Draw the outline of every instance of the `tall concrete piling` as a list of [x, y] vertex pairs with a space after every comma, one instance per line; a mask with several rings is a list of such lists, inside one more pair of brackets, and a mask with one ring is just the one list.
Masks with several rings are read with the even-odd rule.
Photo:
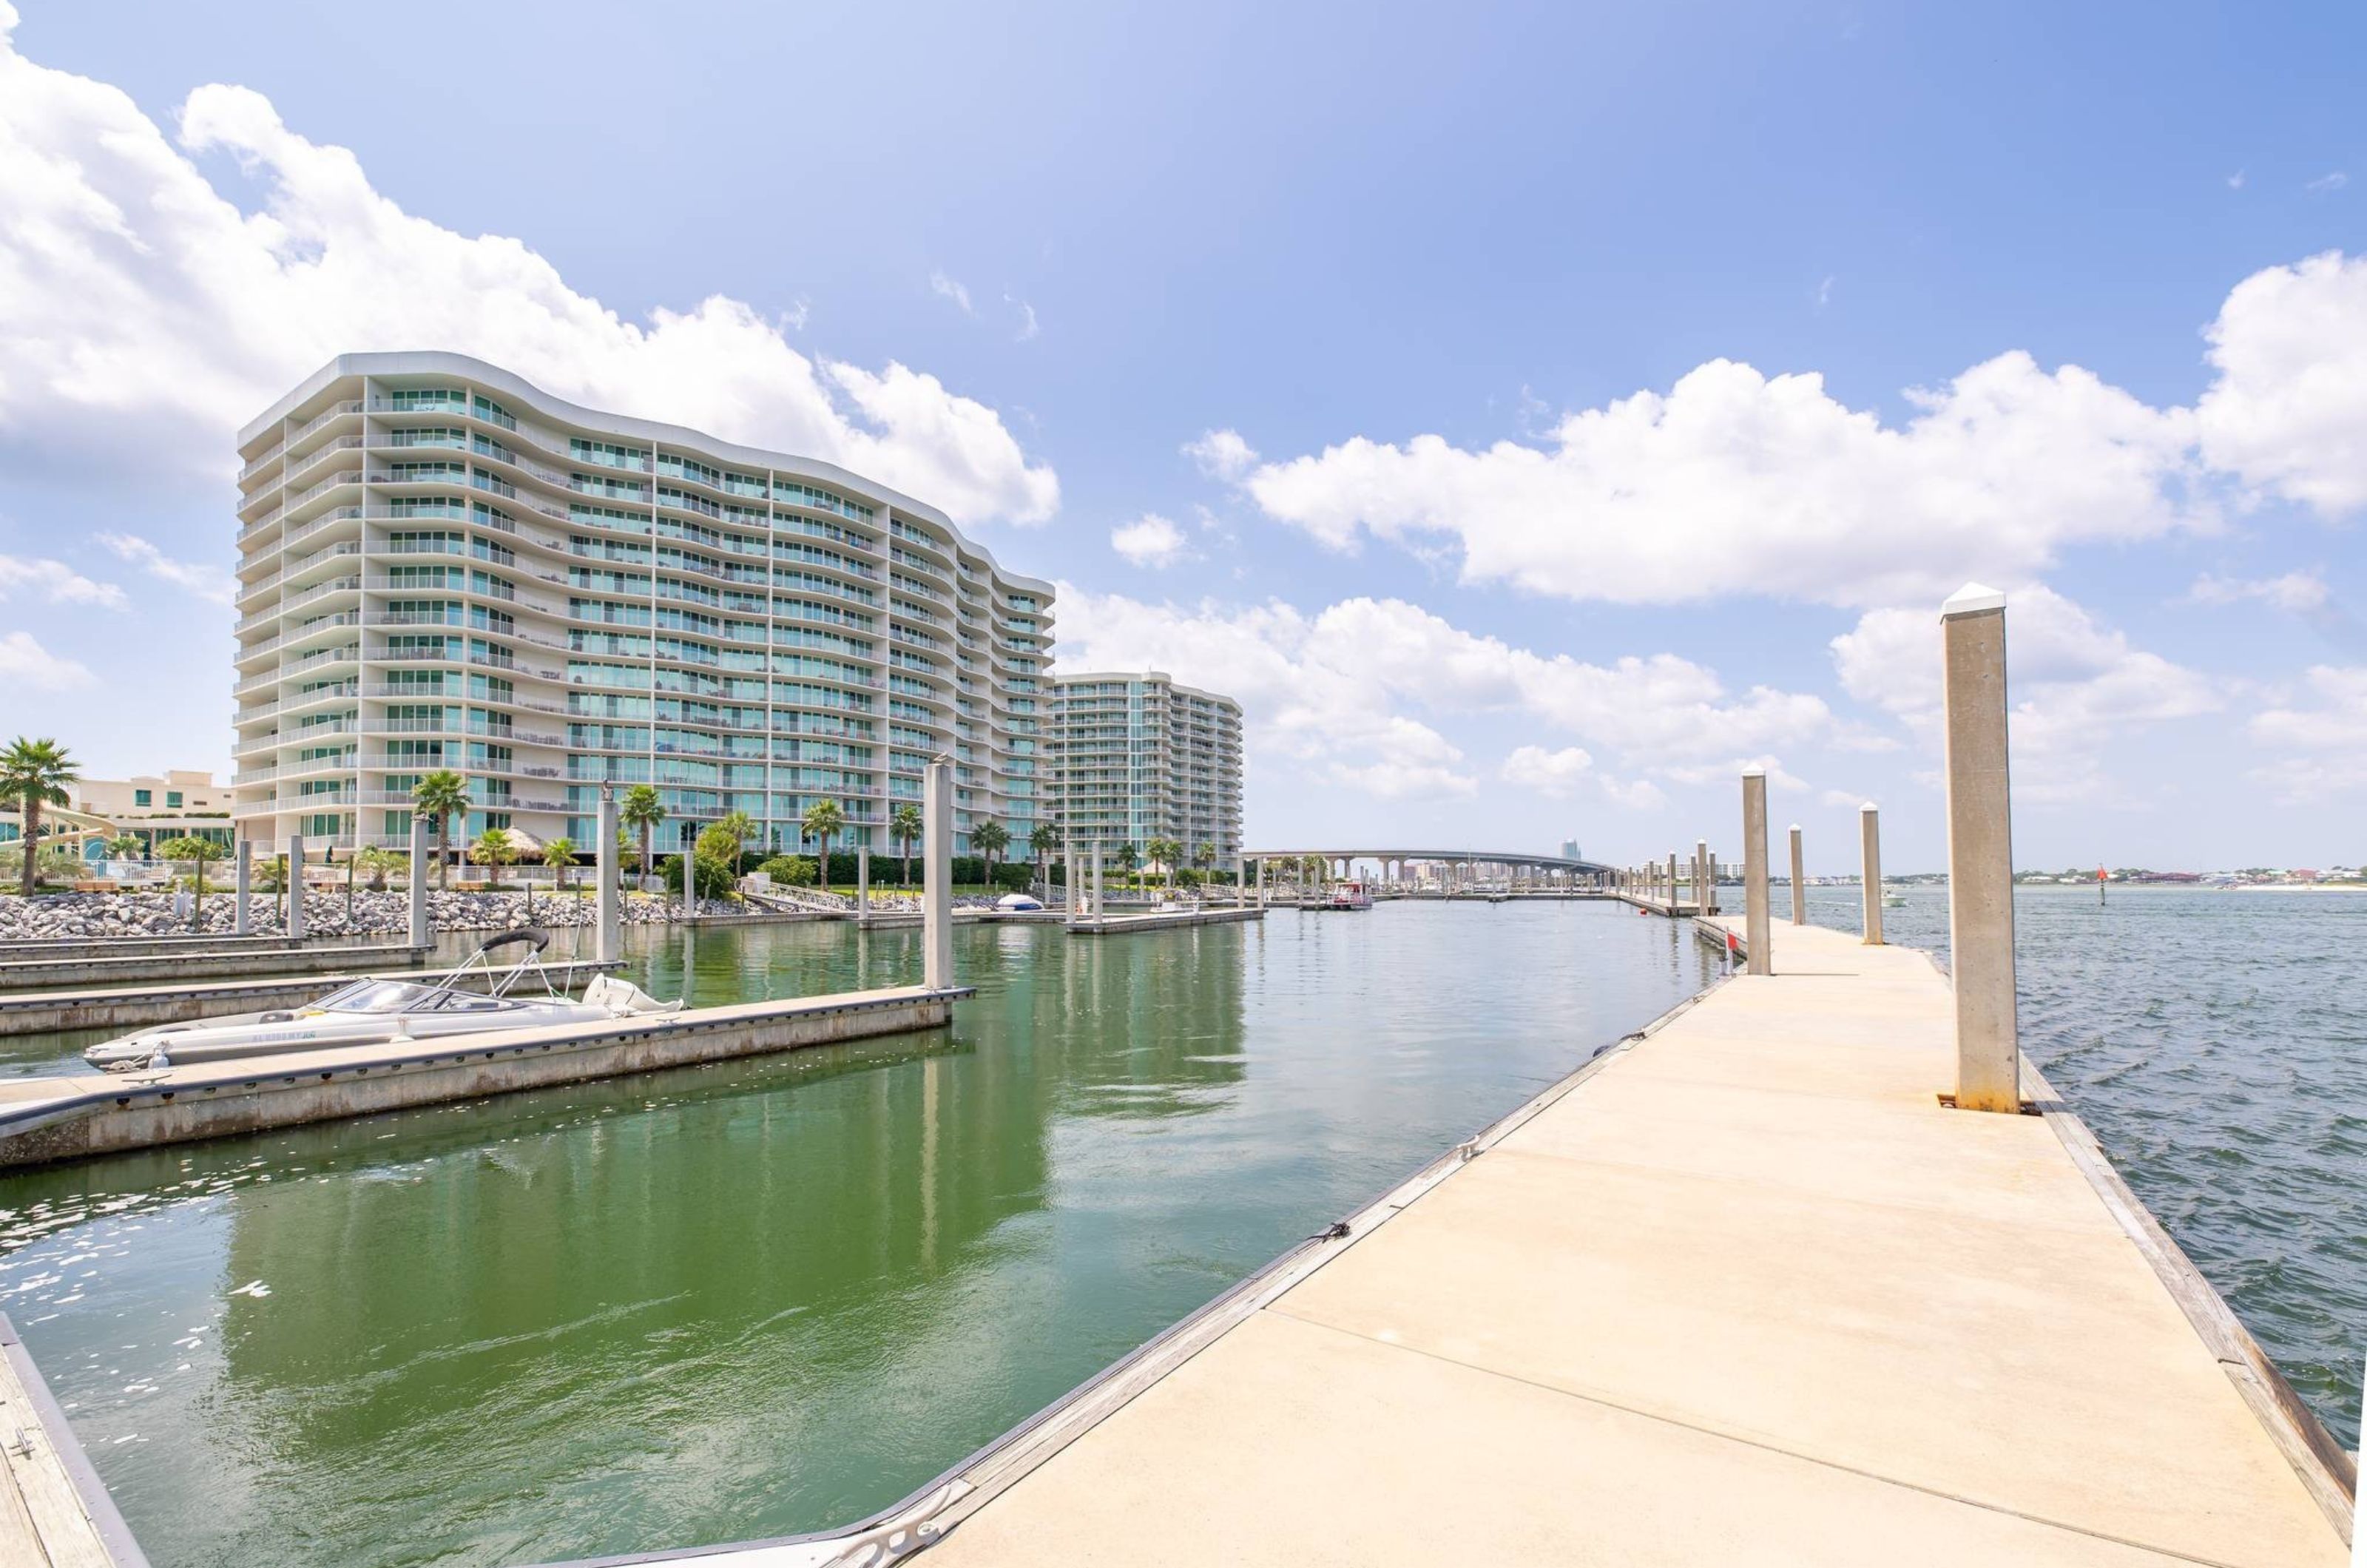
[[1695, 883], [1697, 912], [1704, 916], [1715, 913], [1715, 888], [1714, 863], [1705, 840], [1697, 840], [1694, 849]]
[[235, 847], [233, 933], [239, 936], [252, 935], [252, 907], [253, 840], [240, 839]]
[[1796, 926], [1807, 924], [1805, 887], [1803, 830], [1800, 825], [1793, 824], [1788, 829], [1789, 845], [1791, 903], [1791, 923]]
[[1673, 849], [1666, 857], [1668, 911], [1672, 919], [1677, 913], [1679, 890], [1679, 856]]
[[1742, 774], [1746, 930], [1748, 973], [1754, 976], [1772, 975], [1772, 963], [1765, 773], [1762, 770], [1750, 769]]
[[869, 850], [867, 845], [857, 845], [856, 890], [855, 908], [858, 917], [868, 912], [870, 875], [869, 869]]
[[427, 824], [424, 818], [414, 814], [411, 821], [407, 882], [410, 945], [416, 947], [425, 946], [430, 939], [427, 891]]
[[1880, 855], [1878, 808], [1876, 803], [1867, 802], [1861, 806], [1863, 942], [1867, 945], [1885, 945], [1883, 931], [1882, 876]]
[[1945, 603], [1942, 610], [1944, 694], [1944, 760], [1949, 831], [1950, 925], [1958, 1063], [1957, 1105], [1960, 1109], [2016, 1113], [2020, 1106], [2009, 781], [2005, 595], [1977, 584], [1968, 584]]
[[924, 886], [923, 891], [923, 986], [932, 991], [952, 987], [952, 895], [953, 781], [951, 761], [940, 759], [928, 764], [923, 783]]
[[1104, 911], [1103, 845], [1096, 840], [1092, 848], [1091, 854], [1089, 907], [1086, 912], [1093, 918], [1100, 918]]
[[1064, 840], [1063, 848], [1064, 863], [1063, 910], [1066, 920], [1074, 921], [1078, 912], [1078, 888], [1079, 863], [1073, 840]]
[[285, 931], [291, 941], [301, 941], [306, 933], [303, 897], [304, 887], [304, 840], [301, 835], [291, 835], [288, 841], [288, 862], [287, 879], [288, 914]]
[[[618, 837], [618, 806], [613, 789], [604, 786], [599, 795], [595, 864], [597, 884], [595, 957], [604, 964], [618, 962], [621, 954], [621, 873]], [[414, 915], [414, 919], [424, 919], [424, 910]]]

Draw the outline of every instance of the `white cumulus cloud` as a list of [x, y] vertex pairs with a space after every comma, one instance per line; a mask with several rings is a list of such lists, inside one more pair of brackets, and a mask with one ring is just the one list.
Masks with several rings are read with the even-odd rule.
[[[461, 234], [404, 210], [376, 188], [349, 150], [313, 143], [284, 125], [268, 99], [241, 86], [204, 85], [188, 95], [171, 135], [115, 86], [30, 62], [14, 48], [14, 13], [0, 6], [0, 441], [22, 451], [176, 482], [225, 473], [234, 428], [338, 352], [437, 347], [481, 355], [570, 399], [845, 465], [970, 520], [1044, 521], [1058, 508], [1059, 484], [1050, 467], [1031, 462], [994, 411], [898, 362], [872, 370], [798, 352], [778, 320], [721, 295], [634, 320], [570, 288], [552, 265], [515, 237]], [[211, 185], [192, 158], [226, 152], [243, 172], [250, 214]]]
[[1686, 374], [1665, 394], [1648, 391], [1564, 417], [1541, 446], [1507, 441], [1476, 451], [1425, 434], [1400, 446], [1358, 437], [1315, 455], [1260, 466], [1246, 477], [1247, 491], [1268, 514], [1344, 550], [1366, 534], [1419, 547], [1444, 541], [1460, 549], [1462, 579], [1572, 598], [1641, 603], [1756, 593], [1853, 606], [1939, 596], [1970, 576], [2027, 577], [2073, 543], [2146, 538], [2199, 520], [2165, 493], [2190, 442], [2191, 414], [2153, 409], [2075, 366], [2047, 373], [2025, 354], [2010, 353], [1966, 371], [1943, 389], [1910, 393], [1917, 414], [1897, 427], [1836, 400], [1815, 374], [1768, 377], [1749, 366], [1720, 359]]
[[[1227, 693], [1242, 702], [1251, 751], [1376, 794], [1469, 794], [1479, 781], [1441, 726], [1489, 712], [1520, 716], [1549, 735], [1611, 750], [1633, 769], [1658, 772], [1745, 752], [1851, 739], [1821, 699], [1761, 686], [1735, 694], [1713, 671], [1674, 655], [1627, 658], [1604, 665], [1532, 651], [1465, 630], [1404, 600], [1348, 599], [1310, 615], [1283, 602], [1249, 606], [1160, 604], [1061, 584], [1059, 661], [1064, 668], [1163, 669], [1187, 683]], [[1605, 782], [1629, 800], [1652, 798], [1629, 784]]]
[[2079, 547], [2130, 543], [2219, 527], [2223, 508], [2268, 498], [2302, 503], [2338, 520], [2367, 507], [2367, 260], [2331, 253], [2252, 274], [2231, 289], [2206, 332], [2211, 379], [2193, 406], [2156, 407], [2076, 365], [2046, 369], [2022, 351], [2001, 353], [1936, 388], [1908, 390], [1911, 415], [1896, 423], [1835, 399], [1815, 373], [1774, 375], [1724, 358], [1699, 366], [1671, 384], [1539, 423], [1537, 437], [1467, 447], [1429, 434], [1397, 442], [1357, 435], [1299, 457], [1263, 462], [1237, 431], [1213, 431], [1186, 447], [1210, 477], [1242, 487], [1267, 516], [1345, 552], [1376, 538], [1459, 566], [1461, 580], [1581, 600], [1654, 604], [1751, 595], [1867, 609], [1937, 599], [1963, 581], [2033, 581]]
[[129, 601], [119, 585], [88, 579], [63, 562], [45, 558], [24, 558], [0, 554], [0, 601], [22, 594], [62, 604], [86, 605], [119, 611], [129, 608]]
[[0, 680], [14, 688], [42, 692], [79, 689], [95, 683], [92, 672], [77, 661], [50, 653], [29, 633], [18, 630], [0, 634]]
[[2270, 493], [2306, 504], [2332, 518], [2367, 508], [2367, 445], [2359, 435], [2367, 426], [2367, 260], [2328, 252], [2289, 266], [2269, 267], [2247, 278], [2231, 291], [2206, 333], [2216, 378], [2197, 405], [2203, 452], [2210, 463]]
[[2306, 705], [2288, 699], [2255, 715], [2247, 728], [2251, 740], [2272, 756], [2251, 775], [2286, 803], [2304, 803], [2367, 788], [2367, 667], [2316, 666], [2303, 679], [2309, 697]]
[[100, 533], [97, 540], [119, 558], [141, 567], [150, 574], [199, 598], [224, 604], [232, 604], [237, 592], [234, 575], [225, 568], [174, 559], [144, 537], [111, 533]]
[[2198, 576], [2186, 596], [2188, 602], [2205, 604], [2225, 604], [2253, 601], [2266, 604], [2276, 609], [2297, 614], [2308, 614], [2327, 607], [2330, 592], [2322, 578], [2313, 572], [2296, 571], [2268, 579], [2251, 580], [2225, 578], [2207, 573]]
[[[2042, 585], [2010, 594], [2007, 615], [2009, 700], [2015, 794], [2033, 800], [2094, 798], [2109, 793], [2102, 760], [2112, 738], [2137, 727], [2217, 712], [2225, 706], [2225, 693], [2214, 679], [2131, 645], [2124, 633], [2101, 626], [2084, 607]], [[1936, 749], [1942, 706], [1941, 623], [1936, 609], [1886, 608], [1866, 613], [1852, 630], [1831, 640], [1835, 669], [1850, 695], [1895, 716]]]
[[1202, 472], [1209, 478], [1229, 483], [1237, 482], [1248, 475], [1257, 463], [1259, 455], [1237, 432], [1230, 429], [1209, 430], [1183, 446], [1182, 451], [1193, 458]]
[[1580, 784], [1594, 778], [1591, 755], [1581, 748], [1569, 747], [1550, 751], [1535, 745], [1522, 745], [1508, 755], [1501, 772], [1505, 782], [1563, 799], [1576, 793]]
[[1175, 523], [1156, 513], [1147, 513], [1138, 520], [1114, 527], [1109, 537], [1113, 547], [1120, 556], [1135, 566], [1163, 569], [1184, 558], [1187, 549], [1185, 534]]

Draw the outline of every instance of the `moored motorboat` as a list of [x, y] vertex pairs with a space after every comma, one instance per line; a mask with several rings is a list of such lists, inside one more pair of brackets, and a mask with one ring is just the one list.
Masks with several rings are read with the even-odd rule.
[[[678, 1010], [682, 1002], [660, 1003], [629, 982], [606, 975], [595, 976], [579, 1000], [557, 991], [538, 961], [549, 934], [521, 930], [487, 940], [458, 971], [435, 981], [379, 977], [357, 978], [308, 1006], [161, 1025], [92, 1045], [84, 1059], [106, 1071], [125, 1071], [300, 1051], [590, 1021]], [[489, 956], [494, 950], [522, 944], [527, 949], [512, 968], [497, 974]], [[539, 994], [517, 994], [521, 986], [539, 985]]]
[[1374, 906], [1374, 898], [1367, 885], [1359, 881], [1348, 881], [1333, 885], [1319, 907], [1330, 910], [1370, 910]]

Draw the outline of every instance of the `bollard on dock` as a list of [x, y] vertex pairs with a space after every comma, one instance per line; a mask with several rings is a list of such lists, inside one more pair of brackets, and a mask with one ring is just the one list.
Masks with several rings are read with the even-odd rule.
[[[618, 805], [612, 786], [604, 784], [599, 790], [595, 869], [597, 882], [595, 956], [602, 964], [617, 963], [620, 958], [620, 912], [621, 897], [618, 834]], [[414, 822], [413, 931], [425, 922], [424, 883], [417, 869], [419, 828]]]
[[1968, 584], [1944, 603], [1942, 612], [1944, 690], [1944, 761], [1949, 832], [1950, 925], [1958, 1063], [1957, 1107], [1967, 1110], [2018, 1112], [2020, 1108], [2009, 779], [2005, 595], [1978, 584]]
[[940, 758], [929, 763], [924, 780], [923, 814], [924, 865], [923, 908], [923, 986], [932, 991], [952, 987], [952, 910], [951, 871], [953, 824], [953, 780], [951, 761]]
[[1791, 890], [1791, 924], [1806, 925], [1807, 918], [1805, 898], [1805, 886], [1803, 832], [1801, 826], [1795, 823], [1789, 827], [1790, 883]]
[[1884, 945], [1881, 861], [1880, 857], [1878, 808], [1876, 804], [1869, 801], [1861, 806], [1862, 868], [1864, 945]]
[[1766, 780], [1763, 769], [1747, 769], [1742, 777], [1746, 916], [1747, 973], [1753, 976], [1772, 975], [1766, 799]]
[[291, 835], [289, 840], [287, 876], [288, 912], [286, 934], [291, 942], [300, 942], [306, 935], [303, 899], [304, 840], [301, 835]]

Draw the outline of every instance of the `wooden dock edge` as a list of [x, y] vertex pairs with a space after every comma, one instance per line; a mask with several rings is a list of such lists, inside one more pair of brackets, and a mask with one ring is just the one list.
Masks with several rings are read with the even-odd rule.
[[[1247, 1319], [1339, 1257], [1479, 1155], [1582, 1086], [1615, 1058], [1685, 1014], [1725, 982], [1721, 978], [1641, 1027], [1597, 1049], [1579, 1066], [1482, 1130], [1440, 1155], [1341, 1222], [1299, 1242], [1196, 1310], [892, 1505], [853, 1524], [832, 1530], [721, 1544], [574, 1560], [541, 1568], [617, 1568], [764, 1553], [763, 1568], [879, 1568], [936, 1540]], [[787, 1556], [789, 1548], [810, 1548], [812, 1555]]]
[[[6, 1471], [0, 1506], [15, 1502], [23, 1509], [19, 1522], [30, 1530], [49, 1562], [78, 1568], [149, 1568], [149, 1564], [8, 1318], [0, 1313], [0, 1413], [8, 1419], [0, 1422], [0, 1468]], [[19, 1404], [34, 1426], [21, 1425]]]

